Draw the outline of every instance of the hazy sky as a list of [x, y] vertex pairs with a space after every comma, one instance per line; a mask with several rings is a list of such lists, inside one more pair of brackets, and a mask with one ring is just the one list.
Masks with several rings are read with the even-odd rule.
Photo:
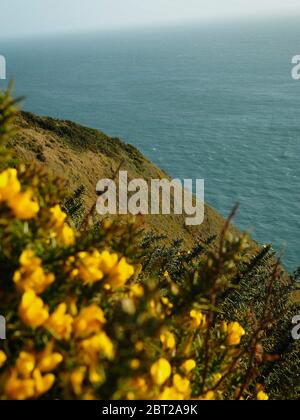
[[0, 36], [21, 35], [84, 30], [102, 29], [120, 27], [132, 27], [138, 25], [158, 24], [166, 22], [183, 21], [194, 19], [214, 19], [236, 17], [242, 15], [260, 15], [291, 14], [300, 13], [300, 0], [295, 0], [1, 0], [0, 14]]

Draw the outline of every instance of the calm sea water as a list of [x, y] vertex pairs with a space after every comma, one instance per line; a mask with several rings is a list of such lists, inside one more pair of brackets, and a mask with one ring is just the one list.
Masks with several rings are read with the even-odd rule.
[[6, 55], [9, 77], [16, 77], [16, 94], [26, 94], [25, 109], [37, 113], [71, 120], [100, 129], [113, 136], [118, 136], [138, 147], [151, 159], [175, 177], [186, 178], [206, 178], [206, 200], [226, 216], [238, 200], [242, 206], [235, 222], [240, 228], [251, 229], [254, 238], [263, 243], [272, 242], [277, 250], [285, 250], [285, 264], [291, 270], [300, 264], [299, 238], [300, 233], [300, 83], [291, 79], [291, 57], [300, 53], [300, 26], [294, 21], [261, 22], [237, 24], [196, 26], [58, 37], [52, 38], [0, 41], [0, 54]]

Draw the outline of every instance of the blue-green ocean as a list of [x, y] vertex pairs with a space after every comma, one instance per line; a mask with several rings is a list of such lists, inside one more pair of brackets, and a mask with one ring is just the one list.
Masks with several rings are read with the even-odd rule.
[[35, 39], [0, 40], [0, 53], [6, 57], [8, 78], [15, 77], [15, 94], [26, 95], [24, 109], [40, 114], [74, 120], [82, 124], [98, 128], [112, 136], [117, 136], [136, 146], [152, 160], [176, 178], [204, 178], [206, 183], [206, 201], [226, 216], [237, 201], [242, 204], [235, 222], [240, 228], [250, 229], [255, 239], [263, 243], [272, 242], [276, 249], [285, 253], [284, 262], [291, 271], [300, 265], [300, 164], [300, 83], [291, 78], [291, 58], [300, 52], [300, 22], [293, 20], [272, 21], [266, 20], [181, 26], [46, 37]]

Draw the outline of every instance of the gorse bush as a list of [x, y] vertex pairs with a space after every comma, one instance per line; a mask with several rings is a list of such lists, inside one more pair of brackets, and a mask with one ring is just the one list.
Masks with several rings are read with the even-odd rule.
[[[107, 220], [88, 226], [82, 205], [83, 188], [78, 189], [72, 198], [65, 195], [65, 183], [34, 165], [12, 167], [7, 144], [13, 137], [12, 122], [16, 112], [9, 93], [0, 96], [0, 135], [1, 157], [0, 188], [0, 314], [6, 318], [7, 339], [0, 342], [0, 399], [198, 399], [202, 400], [247, 399], [267, 400], [270, 384], [278, 383], [277, 356], [284, 349], [278, 338], [280, 321], [289, 304], [289, 296], [294, 286], [283, 279], [279, 264], [273, 259], [263, 266], [266, 272], [261, 273], [259, 268], [263, 255], [249, 262], [247, 254], [248, 240], [247, 235], [233, 236], [228, 231], [234, 211], [221, 233], [217, 246], [210, 241], [189, 251], [182, 250], [180, 241], [170, 248], [156, 243], [156, 237], [143, 238], [142, 226], [133, 221], [121, 224]], [[273, 312], [277, 288], [286, 287], [279, 309]], [[280, 385], [273, 398], [280, 398]], [[267, 358], [264, 349], [274, 355]], [[260, 280], [265, 287], [261, 291]], [[275, 324], [277, 331], [272, 336]], [[262, 358], [258, 360], [259, 350]]]

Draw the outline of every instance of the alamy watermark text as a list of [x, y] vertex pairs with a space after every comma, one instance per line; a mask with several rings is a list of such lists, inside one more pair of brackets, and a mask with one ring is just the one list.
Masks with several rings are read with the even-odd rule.
[[292, 330], [292, 338], [295, 340], [299, 340], [300, 338], [300, 315], [298, 315], [293, 318], [292, 322], [295, 326]]
[[2, 55], [0, 55], [0, 80], [6, 80], [6, 60], [4, 56]]
[[6, 321], [4, 317], [2, 316], [0, 316], [0, 340], [5, 340], [6, 338]]
[[292, 64], [294, 65], [292, 69], [292, 78], [295, 80], [300, 80], [300, 55], [294, 55], [292, 59]]
[[[190, 179], [184, 180], [183, 183], [178, 179], [171, 180], [165, 179], [152, 179], [149, 183], [142, 179], [134, 179], [129, 182], [127, 171], [119, 171], [118, 183], [110, 179], [103, 179], [98, 182], [96, 189], [99, 197], [96, 208], [99, 215], [129, 215], [160, 215], [158, 214], [168, 215], [172, 214], [179, 215], [186, 215], [185, 222], [187, 226], [192, 226], [201, 225], [204, 220], [204, 180], [199, 179], [194, 182]], [[194, 187], [195, 194], [192, 193]]]

